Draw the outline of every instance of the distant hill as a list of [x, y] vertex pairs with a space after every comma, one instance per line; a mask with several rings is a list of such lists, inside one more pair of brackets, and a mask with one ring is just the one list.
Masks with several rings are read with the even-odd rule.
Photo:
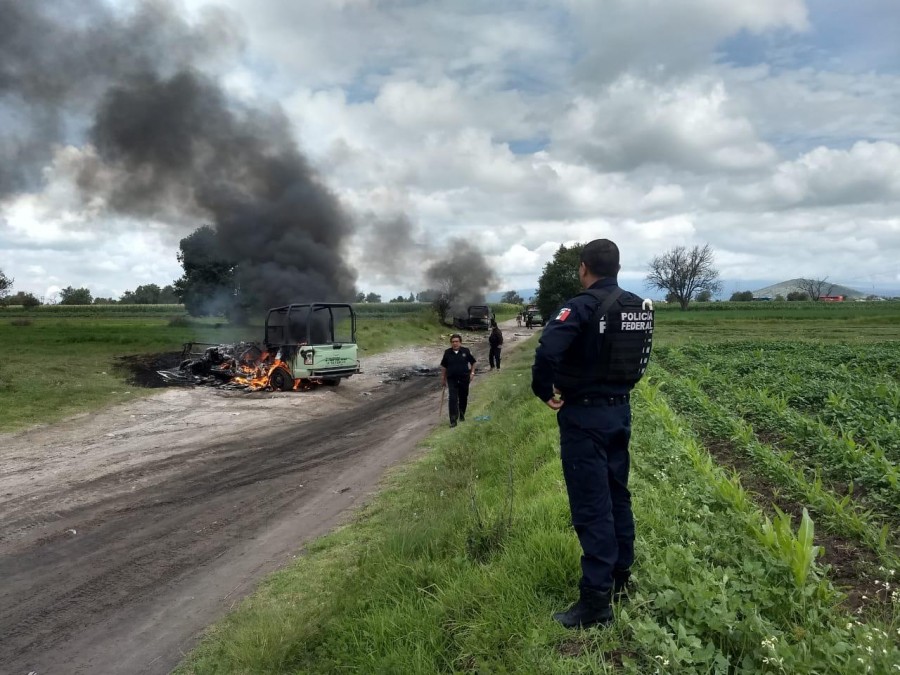
[[[799, 285], [803, 278], [796, 278], [753, 291], [753, 297], [769, 297], [773, 298], [779, 295], [786, 297], [789, 293], [803, 290]], [[833, 284], [829, 292], [829, 285], [824, 286], [825, 295], [841, 295], [848, 299], [865, 298], [869, 294], [838, 284]]]

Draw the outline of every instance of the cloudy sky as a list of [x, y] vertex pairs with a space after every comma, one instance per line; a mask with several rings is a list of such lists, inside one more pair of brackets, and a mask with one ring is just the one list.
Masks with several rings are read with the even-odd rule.
[[[900, 290], [900, 39], [900, 4], [891, 0], [579, 0], [492, 2], [421, 0], [192, 0], [175, 5], [189, 23], [203, 21], [209, 4], [218, 5], [237, 46], [203, 64], [235, 101], [257, 106], [281, 105], [302, 151], [358, 225], [346, 248], [361, 289], [390, 295], [423, 289], [421, 258], [451, 236], [464, 236], [487, 255], [506, 289], [533, 288], [542, 268], [560, 244], [608, 236], [621, 246], [623, 285], [641, 286], [649, 259], [675, 245], [711, 244], [728, 290], [801, 276], [823, 277], [867, 291]], [[203, 214], [114, 215], [100, 203], [79, 199], [67, 163], [92, 151], [75, 114], [34, 182], [0, 199], [0, 269], [16, 279], [15, 288], [47, 296], [62, 286], [88, 286], [95, 295], [113, 296], [144, 283], [168, 284], [182, 273], [176, 258], [179, 240], [203, 220]], [[405, 221], [415, 246], [393, 258], [377, 243], [385, 226]], [[133, 1], [112, 3], [115, 12], [132, 11]]]

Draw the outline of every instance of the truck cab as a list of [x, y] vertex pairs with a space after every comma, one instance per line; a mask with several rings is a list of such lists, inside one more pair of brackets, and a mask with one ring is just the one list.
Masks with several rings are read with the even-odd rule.
[[486, 331], [490, 329], [491, 321], [491, 311], [489, 306], [485, 305], [475, 305], [467, 307], [466, 316], [459, 316], [454, 318], [454, 327], [465, 330], [479, 331], [482, 330]]
[[526, 324], [531, 326], [538, 325], [543, 326], [545, 322], [543, 317], [539, 309], [536, 305], [528, 305], [525, 312]]
[[267, 351], [288, 368], [289, 374], [280, 374], [281, 380], [292, 378], [291, 382], [272, 382], [275, 388], [293, 387], [297, 380], [330, 384], [338, 384], [341, 379], [360, 372], [356, 339], [356, 317], [351, 305], [344, 303], [305, 303], [288, 305], [271, 309], [266, 318], [264, 343]]

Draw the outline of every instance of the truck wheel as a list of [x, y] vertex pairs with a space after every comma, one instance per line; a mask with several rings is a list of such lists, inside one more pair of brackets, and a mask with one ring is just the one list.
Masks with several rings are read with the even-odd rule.
[[290, 391], [293, 387], [293, 379], [290, 374], [286, 369], [279, 367], [274, 370], [270, 376], [269, 381], [271, 387], [277, 391]]
[[335, 387], [340, 385], [341, 381], [341, 378], [337, 378], [333, 379], [325, 379], [323, 380], [323, 384], [327, 386], [331, 386]]

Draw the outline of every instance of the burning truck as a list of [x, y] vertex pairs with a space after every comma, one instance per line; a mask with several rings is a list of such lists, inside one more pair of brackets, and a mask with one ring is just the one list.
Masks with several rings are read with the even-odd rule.
[[492, 318], [490, 307], [486, 305], [471, 305], [466, 310], [465, 315], [454, 317], [453, 322], [454, 327], [465, 330], [478, 331], [489, 331]]
[[351, 305], [343, 303], [311, 303], [288, 305], [271, 309], [267, 314], [263, 343], [244, 342], [233, 344], [218, 344], [194, 342], [185, 344], [181, 363], [177, 369], [158, 372], [167, 382], [188, 384], [228, 384], [246, 388], [253, 391], [266, 390], [286, 391], [307, 388], [315, 384], [338, 385], [342, 379], [361, 372], [356, 341], [356, 317]]

